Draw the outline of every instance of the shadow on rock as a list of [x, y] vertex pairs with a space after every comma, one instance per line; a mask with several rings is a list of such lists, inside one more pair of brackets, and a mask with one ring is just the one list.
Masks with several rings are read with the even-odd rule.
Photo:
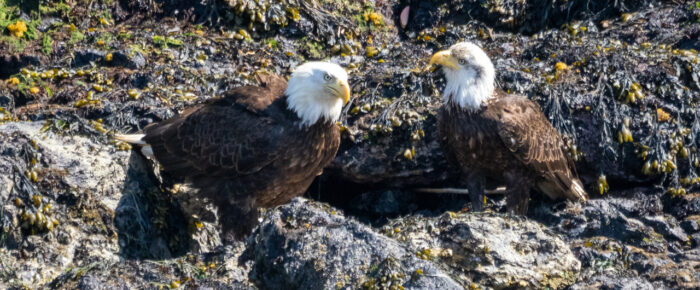
[[185, 254], [190, 242], [187, 223], [179, 206], [174, 197], [160, 190], [153, 180], [155, 180], [150, 167], [142, 157], [132, 153], [130, 158], [121, 198], [115, 211], [114, 222], [119, 237], [120, 255], [130, 258], [166, 259], [176, 256], [181, 256]]

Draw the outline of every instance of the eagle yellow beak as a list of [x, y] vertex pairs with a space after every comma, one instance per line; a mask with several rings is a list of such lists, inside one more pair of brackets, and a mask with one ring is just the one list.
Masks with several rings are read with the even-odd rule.
[[345, 82], [344, 80], [339, 80], [334, 86], [336, 87], [334, 88], [336, 92], [339, 92], [339, 95], [337, 97], [341, 98], [344, 102], [344, 104], [347, 104], [349, 100], [350, 94], [350, 89], [349, 85], [346, 80]]
[[444, 50], [436, 53], [432, 56], [430, 60], [429, 65], [430, 66], [437, 64], [442, 65], [442, 66], [454, 69], [458, 69], [459, 68], [457, 63], [454, 59], [451, 54], [449, 50]]

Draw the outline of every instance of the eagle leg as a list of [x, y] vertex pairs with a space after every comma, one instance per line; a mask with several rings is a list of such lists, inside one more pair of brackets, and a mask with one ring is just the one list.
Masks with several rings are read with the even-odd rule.
[[530, 180], [522, 175], [511, 172], [505, 174], [507, 186], [506, 195], [506, 208], [509, 213], [519, 215], [526, 215], [528, 211], [530, 192], [533, 184]]
[[217, 207], [218, 219], [221, 226], [221, 238], [226, 244], [230, 244], [235, 241], [243, 240], [251, 233], [253, 228], [257, 225], [259, 216], [258, 207], [255, 201], [255, 194], [248, 192], [241, 192], [239, 189], [240, 186], [238, 181], [213, 176], [197, 177], [192, 181], [193, 185], [200, 188], [198, 195], [203, 198], [209, 199]]
[[253, 229], [258, 223], [258, 208], [247, 202], [242, 204], [234, 204], [228, 203], [219, 206], [218, 212], [220, 217], [220, 222], [222, 226], [222, 240], [229, 244], [234, 241], [239, 240], [244, 240], [251, 233]]
[[467, 188], [469, 192], [469, 195], [473, 211], [477, 212], [482, 211], [484, 202], [485, 178], [479, 174], [475, 173], [471, 173], [467, 175]]

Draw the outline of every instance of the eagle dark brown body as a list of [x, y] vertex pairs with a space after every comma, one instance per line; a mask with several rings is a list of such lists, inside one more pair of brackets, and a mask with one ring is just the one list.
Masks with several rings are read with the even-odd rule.
[[190, 183], [200, 190], [198, 194], [211, 200], [217, 205], [224, 233], [232, 233], [239, 238], [248, 234], [257, 223], [257, 207], [271, 207], [285, 203], [304, 193], [313, 180], [334, 157], [341, 141], [338, 126], [328, 121], [320, 121], [310, 126], [302, 127], [298, 116], [288, 108], [284, 90], [288, 84], [278, 76], [264, 75], [259, 78], [260, 85], [235, 88], [221, 99], [214, 99], [186, 111], [181, 115], [146, 128], [143, 140], [151, 146], [154, 156], [162, 166], [162, 170], [177, 180]]
[[586, 195], [576, 174], [574, 165], [566, 150], [559, 134], [545, 117], [537, 104], [521, 96], [508, 96], [500, 91], [494, 91], [494, 98], [489, 99], [481, 108], [474, 110], [463, 108], [451, 101], [442, 106], [438, 115], [438, 134], [441, 146], [448, 161], [462, 170], [467, 176], [472, 203], [478, 211], [481, 207], [485, 180], [490, 179], [507, 184], [507, 208], [517, 213], [526, 214], [531, 189], [536, 188], [555, 200], [564, 197], [574, 200], [585, 200]]

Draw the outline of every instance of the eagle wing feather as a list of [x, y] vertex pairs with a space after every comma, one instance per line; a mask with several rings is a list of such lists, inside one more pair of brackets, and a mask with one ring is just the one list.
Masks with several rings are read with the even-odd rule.
[[547, 194], [556, 196], [562, 194], [571, 199], [580, 199], [580, 193], [572, 192], [572, 186], [574, 191], [579, 191], [580, 182], [575, 171], [571, 157], [567, 154], [560, 135], [546, 118], [537, 104], [523, 97], [507, 97], [491, 106], [489, 117], [496, 121], [498, 134], [504, 144], [522, 164], [534, 172], [545, 181], [547, 188], [551, 188]]
[[282, 79], [273, 75], [258, 76], [259, 86], [245, 86], [234, 89], [222, 98], [210, 100], [186, 111], [178, 116], [146, 128], [144, 140], [152, 146], [157, 159], [166, 171], [178, 177], [203, 175], [232, 177], [249, 174], [258, 171], [275, 160], [285, 149], [283, 143], [285, 126], [280, 126], [276, 119], [264, 114], [265, 109], [283, 94], [286, 82]]

